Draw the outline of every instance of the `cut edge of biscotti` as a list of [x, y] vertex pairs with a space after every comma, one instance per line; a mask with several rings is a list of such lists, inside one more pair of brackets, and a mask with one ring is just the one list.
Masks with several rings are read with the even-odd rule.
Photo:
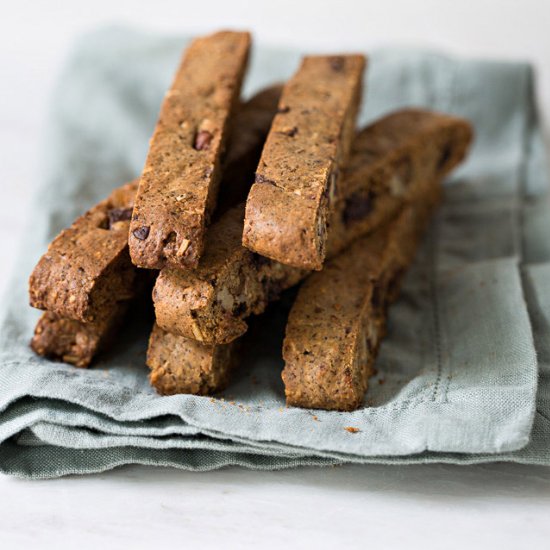
[[294, 267], [317, 270], [321, 269], [326, 254], [327, 223], [331, 202], [343, 168], [347, 162], [355, 132], [356, 117], [359, 109], [366, 58], [362, 55], [310, 56], [304, 58], [297, 72], [284, 86], [278, 110], [266, 141], [247, 202], [242, 244], [258, 254]]
[[147, 353], [146, 363], [150, 370], [149, 379], [151, 384], [159, 394], [164, 395], [184, 394], [209, 395], [224, 389], [228, 382], [230, 372], [235, 365], [238, 358], [239, 340], [226, 345], [212, 344], [206, 344], [164, 331], [156, 323], [150, 335]]
[[165, 96], [141, 177], [129, 234], [130, 255], [134, 264], [142, 268], [159, 269], [168, 264], [184, 269], [192, 269], [197, 266], [204, 247], [205, 231], [215, 208], [221, 176], [221, 160], [225, 150], [230, 129], [230, 121], [239, 101], [241, 87], [248, 61], [251, 37], [247, 32], [222, 31], [193, 41], [187, 49], [171, 86]]

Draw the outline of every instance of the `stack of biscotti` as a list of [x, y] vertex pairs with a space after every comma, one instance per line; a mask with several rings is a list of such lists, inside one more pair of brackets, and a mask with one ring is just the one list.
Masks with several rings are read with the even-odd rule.
[[[129, 306], [134, 300], [150, 290], [150, 282], [158, 273], [137, 268], [131, 263], [128, 247], [128, 233], [139, 179], [114, 190], [109, 197], [92, 208], [56, 237], [34, 269], [29, 282], [30, 304], [45, 311], [37, 323], [31, 345], [35, 352], [51, 359], [64, 361], [79, 367], [87, 367], [98, 352], [113, 340]], [[258, 158], [276, 108], [280, 92], [280, 86], [274, 86], [261, 91], [238, 108], [229, 137], [229, 147], [224, 162], [224, 172], [231, 176], [230, 183], [221, 194], [225, 195], [219, 206], [222, 212], [246, 196], [243, 183], [253, 172], [252, 165]], [[188, 348], [195, 347], [200, 356], [203, 347], [190, 340]]]
[[[165, 348], [176, 349], [177, 337], [193, 339], [203, 343], [209, 354], [208, 371], [202, 371], [203, 392], [208, 393], [221, 388], [229, 370], [234, 363], [238, 340], [247, 330], [246, 318], [253, 314], [262, 313], [270, 302], [278, 298], [281, 292], [307, 278], [311, 271], [258, 255], [242, 245], [243, 207], [239, 206], [229, 211], [209, 228], [204, 256], [198, 268], [192, 271], [185, 271], [170, 267], [161, 270], [153, 292], [157, 324], [149, 345], [148, 363], [152, 371], [151, 380], [161, 393], [189, 392], [188, 382], [180, 374], [182, 366], [178, 353], [167, 353]], [[444, 115], [415, 110], [407, 110], [389, 115], [356, 134], [348, 166], [343, 171], [337, 197], [329, 217], [327, 244], [327, 256], [329, 260], [356, 254], [348, 248], [357, 238], [380, 234], [395, 220], [406, 205], [426, 206], [426, 218], [437, 203], [441, 192], [441, 181], [464, 156], [471, 138], [470, 128], [464, 121]], [[372, 242], [367, 240], [361, 258], [375, 255]], [[416, 241], [409, 239], [407, 243], [413, 253]], [[326, 267], [318, 275], [324, 277]]]
[[[396, 298], [400, 281], [411, 262], [423, 230], [440, 199], [442, 179], [465, 157], [472, 138], [472, 128], [464, 119], [412, 108], [392, 113], [357, 132], [356, 125], [366, 58], [360, 55], [307, 56], [288, 82], [265, 90], [244, 104], [239, 101], [251, 43], [248, 33], [222, 32], [195, 40], [184, 55], [173, 82], [164, 99], [139, 184], [131, 184], [132, 205], [126, 206], [117, 262], [102, 260], [96, 248], [74, 247], [82, 252], [76, 262], [63, 249], [59, 255], [66, 263], [52, 257], [55, 240], [31, 277], [31, 304], [48, 311], [40, 321], [32, 346], [39, 353], [86, 366], [98, 346], [77, 362], [77, 338], [66, 324], [74, 321], [103, 334], [111, 334], [130, 300], [140, 291], [139, 284], [127, 283], [126, 270], [138, 281], [148, 269], [158, 273], [152, 294], [156, 319], [150, 338], [147, 356], [151, 382], [160, 394], [188, 393], [209, 395], [225, 387], [238, 358], [249, 315], [259, 314], [286, 289], [304, 281], [289, 317], [283, 352], [285, 363], [283, 374], [288, 405], [352, 411], [362, 403], [372, 365], [385, 328], [387, 305]], [[54, 275], [43, 276], [47, 264]], [[87, 269], [79, 270], [83, 255]], [[87, 291], [87, 308], [81, 305]]]
[[[150, 283], [159, 271], [139, 269], [131, 261], [128, 244], [128, 235], [140, 179], [113, 190], [109, 197], [91, 209], [56, 237], [33, 271], [29, 283], [30, 302], [32, 306], [45, 311], [37, 323], [31, 345], [35, 352], [48, 358], [74, 364], [79, 367], [87, 367], [97, 353], [111, 341], [122, 323], [129, 305], [138, 297], [150, 292]], [[246, 183], [253, 173], [278, 104], [281, 88], [277, 84], [260, 92], [244, 103], [235, 105], [231, 126], [227, 131], [228, 150], [223, 160], [223, 171], [227, 176], [227, 184], [221, 189], [217, 216], [246, 197], [248, 187]], [[211, 39], [218, 43], [221, 37], [216, 35]]]
[[109, 197], [95, 206], [74, 222], [71, 227], [62, 231], [52, 242], [34, 269], [29, 282], [30, 302], [32, 306], [45, 311], [37, 323], [31, 346], [36, 353], [82, 367], [87, 367], [96, 353], [110, 340], [120, 324], [131, 301], [139, 295], [146, 285], [147, 274], [137, 270], [130, 260], [128, 253], [128, 230], [138, 183], [137, 179], [113, 191]]

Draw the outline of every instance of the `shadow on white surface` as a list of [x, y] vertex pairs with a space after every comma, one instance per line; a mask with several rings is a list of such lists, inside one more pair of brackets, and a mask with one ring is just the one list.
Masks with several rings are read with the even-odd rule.
[[[264, 487], [273, 483], [306, 490], [320, 490], [346, 494], [350, 492], [381, 493], [414, 498], [437, 495], [452, 500], [504, 496], [515, 499], [530, 496], [538, 496], [550, 502], [550, 468], [503, 463], [471, 466], [435, 465], [387, 466], [374, 465], [360, 466], [353, 465], [322, 468], [301, 468], [272, 472], [256, 472], [234, 467], [203, 473], [180, 471], [175, 469], [134, 466], [125, 466], [109, 472], [88, 477], [123, 485], [137, 483], [143, 486], [168, 487], [176, 483], [184, 484], [189, 482], [206, 487], [210, 485], [231, 485]], [[68, 476], [71, 481], [83, 478], [76, 476]], [[54, 479], [37, 483], [55, 483]]]

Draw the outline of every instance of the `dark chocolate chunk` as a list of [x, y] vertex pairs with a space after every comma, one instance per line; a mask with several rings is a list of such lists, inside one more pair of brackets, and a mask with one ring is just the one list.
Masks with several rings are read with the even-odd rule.
[[133, 231], [133, 236], [139, 240], [146, 240], [149, 235], [150, 230], [150, 226], [141, 226]]
[[117, 222], [130, 220], [132, 216], [133, 208], [113, 208], [108, 211], [108, 220], [109, 222], [108, 227], [111, 228], [113, 224]]

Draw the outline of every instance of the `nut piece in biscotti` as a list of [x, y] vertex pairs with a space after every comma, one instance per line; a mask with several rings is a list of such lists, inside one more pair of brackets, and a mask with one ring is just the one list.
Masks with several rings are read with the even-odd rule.
[[171, 87], [164, 99], [156, 128], [152, 137], [136, 200], [129, 236], [130, 255], [135, 265], [146, 268], [160, 268], [169, 263], [184, 268], [195, 268], [203, 250], [205, 230], [216, 203], [221, 174], [221, 157], [224, 152], [229, 131], [229, 121], [238, 104], [241, 86], [247, 63], [250, 46], [250, 34], [236, 32], [219, 32], [210, 36], [196, 39], [187, 50]]
[[[388, 303], [396, 298], [400, 280], [413, 258], [419, 237], [433, 207], [427, 204], [408, 206], [389, 227], [381, 228], [371, 235], [360, 239], [339, 256], [327, 262], [322, 272], [312, 274], [300, 289], [289, 316], [283, 348], [285, 366], [282, 374], [288, 406], [347, 411], [354, 410], [362, 404], [380, 341], [384, 334]], [[432, 197], [439, 196], [435, 188]]]
[[242, 244], [253, 251], [282, 263], [305, 269], [321, 269], [326, 254], [327, 219], [331, 201], [338, 186], [342, 169], [347, 162], [355, 131], [355, 123], [360, 101], [365, 60], [361, 55], [315, 56], [304, 58], [299, 70], [284, 86], [278, 110], [266, 141], [256, 173], [255, 182], [248, 196]]
[[77, 367], [84, 368], [89, 366], [94, 356], [110, 341], [121, 322], [127, 309], [127, 302], [121, 302], [113, 311], [111, 317], [104, 317], [98, 321], [86, 323], [62, 317], [50, 312], [45, 312], [39, 320], [36, 326], [34, 335], [31, 341], [31, 347], [37, 354], [53, 360], [61, 361], [72, 364]]
[[227, 153], [224, 159], [222, 169], [222, 178], [219, 191], [218, 202], [215, 212], [216, 219], [227, 210], [245, 201], [254, 177], [255, 171], [262, 152], [263, 145], [267, 136], [277, 109], [282, 90], [282, 85], [273, 85], [260, 91], [243, 104], [235, 115], [232, 122], [228, 140]]
[[36, 308], [49, 311], [65, 318], [86, 323], [100, 321], [109, 316], [117, 303], [129, 300], [135, 295], [137, 270], [131, 263], [128, 252], [128, 231], [138, 180], [116, 189], [106, 200], [101, 202], [75, 221], [71, 227], [62, 231], [53, 241], [34, 269], [29, 282], [30, 304]]
[[205, 344], [180, 336], [166, 332], [155, 325], [151, 334], [147, 354], [147, 364], [151, 370], [150, 381], [153, 387], [162, 395], [184, 394], [208, 395], [224, 389], [228, 381], [229, 374], [235, 364], [238, 351], [238, 342], [224, 345]]
[[[349, 166], [342, 181], [330, 220], [330, 233], [327, 252], [330, 259], [351, 244], [353, 240], [372, 231], [381, 224], [394, 217], [403, 203], [421, 197], [427, 201], [431, 195], [423, 190], [435, 177], [440, 179], [465, 156], [471, 137], [470, 126], [463, 120], [425, 111], [419, 112], [406, 111], [385, 118], [359, 133]], [[196, 272], [188, 272], [167, 268], [163, 269], [157, 279], [153, 295], [158, 324], [165, 330], [204, 342], [215, 343], [227, 343], [243, 334], [247, 328], [245, 320], [252, 313], [258, 314], [285, 289], [299, 282], [309, 272], [256, 255], [240, 244], [239, 233], [242, 228], [242, 212], [237, 208], [223, 215], [208, 231], [205, 253]], [[401, 125], [404, 129], [401, 135], [397, 129]], [[372, 142], [372, 153], [367, 147]], [[401, 166], [409, 166], [406, 172]]]

